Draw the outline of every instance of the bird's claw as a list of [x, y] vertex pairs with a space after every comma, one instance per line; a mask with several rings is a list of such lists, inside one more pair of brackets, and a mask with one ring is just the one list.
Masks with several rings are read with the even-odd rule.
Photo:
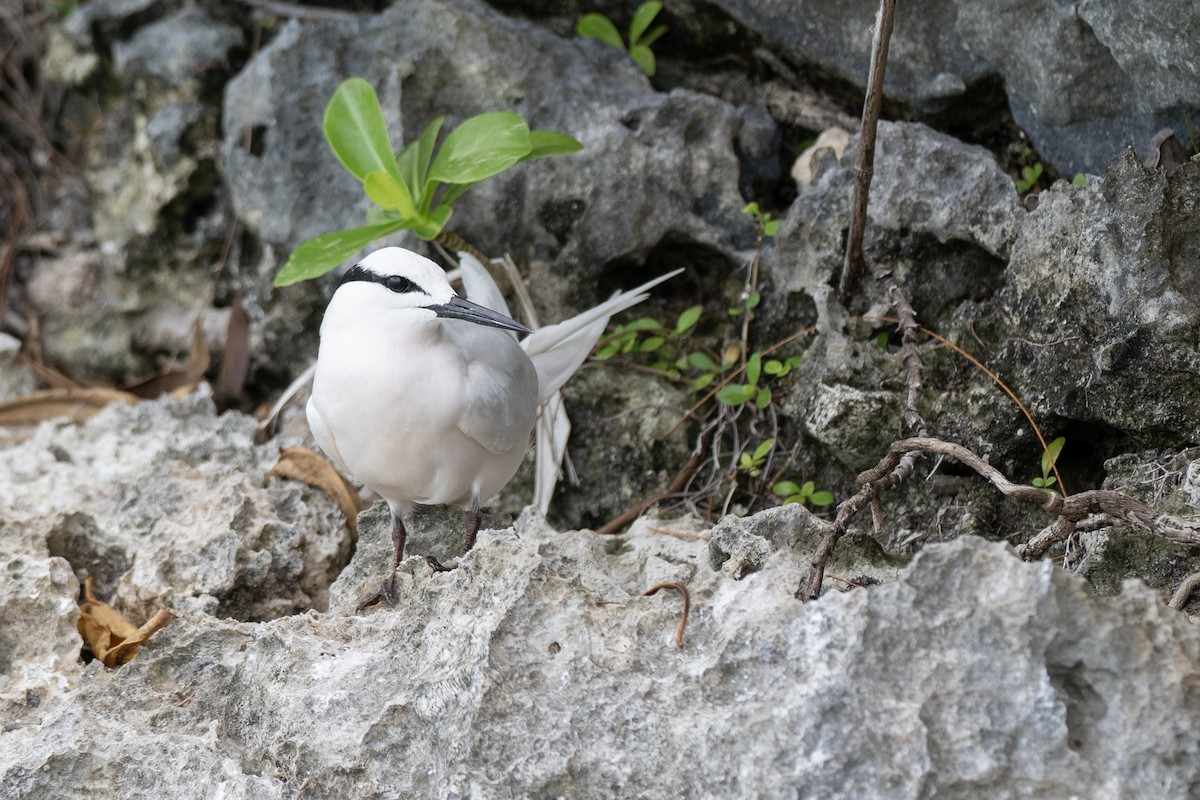
[[458, 564], [451, 566], [444, 565], [437, 559], [430, 555], [426, 555], [424, 558], [431, 568], [436, 572], [448, 572], [457, 568]]
[[362, 613], [365, 609], [376, 605], [381, 601], [386, 602], [388, 606], [395, 607], [396, 601], [394, 592], [395, 576], [394, 570], [383, 582], [379, 590], [373, 595], [356, 606], [356, 613]]

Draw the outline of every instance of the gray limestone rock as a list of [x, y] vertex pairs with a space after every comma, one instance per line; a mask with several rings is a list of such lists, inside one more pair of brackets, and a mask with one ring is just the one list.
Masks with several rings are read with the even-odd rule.
[[1195, 444], [1200, 424], [1200, 280], [1196, 265], [1200, 252], [1200, 162], [1187, 163], [1171, 175], [1143, 167], [1131, 152], [1113, 162], [1102, 181], [1092, 180], [1086, 188], [1060, 183], [1042, 195], [1037, 209], [1029, 214], [1008, 266], [1006, 284], [997, 301], [1006, 322], [1001, 332], [1005, 339], [990, 363], [1008, 377], [1034, 413], [1102, 424], [1132, 434], [1149, 446]]
[[[1062, 173], [1096, 172], [1125, 146], [1142, 146], [1163, 126], [1183, 131], [1188, 108], [1193, 120], [1200, 105], [1200, 67], [1195, 46], [1200, 18], [1191, 0], [1173, 0], [1150, 5], [1125, 3], [1120, 0], [1057, 1], [1027, 4], [998, 0], [938, 0], [915, 7], [898, 7], [885, 84], [888, 93], [926, 111], [937, 111], [966, 100], [970, 88], [993, 76], [1002, 79], [1016, 124], [1030, 136], [1040, 153]], [[872, 0], [796, 3], [791, 0], [719, 0], [714, 4], [739, 24], [760, 37], [780, 57], [797, 64], [815, 65], [862, 87], [868, 71], [872, 26], [878, 4]]]
[[0, 451], [0, 553], [11, 557], [66, 557], [80, 580], [91, 573], [102, 599], [115, 592], [115, 603], [145, 618], [160, 606], [173, 610], [193, 608], [240, 619], [268, 619], [327, 604], [328, 587], [346, 562], [351, 545], [350, 532], [334, 502], [316, 490], [292, 481], [265, 478], [278, 458], [279, 444], [255, 445], [257, 428], [252, 418], [229, 414], [217, 417], [206, 393], [184, 398], [109, 407], [79, 427], [64, 421], [44, 423], [24, 442]]
[[[304, 794], [333, 797], [786, 797], [873, 797], [1114, 798], [1138, 792], [1183, 798], [1200, 778], [1200, 751], [1190, 721], [1200, 709], [1200, 630], [1140, 586], [1129, 586], [1119, 598], [1098, 598], [1052, 563], [1023, 564], [1003, 547], [969, 539], [928, 548], [892, 582], [802, 605], [792, 597], [814, 539], [803, 536], [799, 551], [771, 550], [760, 569], [738, 581], [708, 568], [705, 544], [656, 534], [643, 527], [613, 541], [585, 533], [560, 534], [527, 515], [513, 529], [484, 532], [475, 551], [456, 571], [434, 575], [421, 558], [406, 560], [399, 575], [401, 606], [353, 617], [347, 604], [375, 584], [362, 572], [348, 571], [334, 588], [332, 610], [249, 624], [189, 610], [118, 671], [72, 661], [68, 631], [76, 586], [63, 562], [26, 556], [6, 562], [13, 579], [0, 586], [0, 612], [23, 623], [6, 629], [9, 663], [0, 679], [5, 725], [0, 752], [0, 787], [14, 800], [90, 792], [127, 797], [187, 796], [199, 785], [215, 795], [281, 798]], [[690, 586], [693, 608], [680, 651], [673, 645], [681, 602], [674, 592], [642, 598], [645, 588], [668, 578]], [[386, 542], [386, 525], [364, 527], [363, 536]]]

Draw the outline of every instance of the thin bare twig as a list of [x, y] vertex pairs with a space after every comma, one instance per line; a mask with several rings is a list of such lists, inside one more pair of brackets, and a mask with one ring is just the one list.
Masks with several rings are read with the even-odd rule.
[[846, 306], [854, 293], [865, 266], [862, 249], [866, 222], [869, 191], [872, 178], [877, 127], [883, 98], [883, 85], [888, 53], [888, 48], [894, 20], [895, 0], [881, 0], [875, 23], [870, 66], [861, 127], [858, 155], [856, 161], [856, 178], [854, 200], [848, 237], [846, 258], [839, 286], [839, 300]]
[[679, 592], [683, 599], [683, 608], [679, 625], [676, 632], [675, 643], [677, 648], [683, 649], [683, 636], [690, 612], [690, 595], [686, 587], [680, 583], [672, 582], [665, 582], [657, 585], [646, 591], [643, 596], [652, 596], [662, 589], [672, 589]]
[[706, 457], [712, 440], [712, 433], [714, 429], [710, 428], [703, 433], [689, 459], [676, 475], [668, 487], [648, 496], [620, 515], [596, 529], [596, 533], [603, 535], [616, 533], [635, 520], [650, 507], [661, 500], [681, 492]]
[[1142, 502], [1119, 492], [1108, 490], [1090, 490], [1066, 497], [1037, 487], [1012, 483], [1001, 473], [965, 446], [927, 437], [917, 437], [894, 442], [878, 465], [858, 476], [859, 492], [839, 505], [837, 515], [818, 545], [806, 585], [796, 595], [807, 600], [819, 597], [823, 573], [814, 569], [819, 560], [827, 558], [838, 538], [844, 534], [849, 520], [871, 501], [882, 489], [893, 487], [909, 476], [904, 473], [905, 456], [920, 452], [954, 458], [985, 478], [1003, 494], [1016, 501], [1034, 503], [1065, 522], [1044, 531], [1032, 541], [1016, 548], [1018, 555], [1026, 559], [1039, 557], [1052, 544], [1065, 538], [1081, 520], [1099, 513], [1141, 532], [1150, 534], [1177, 544], [1200, 547], [1200, 523], [1162, 513]]

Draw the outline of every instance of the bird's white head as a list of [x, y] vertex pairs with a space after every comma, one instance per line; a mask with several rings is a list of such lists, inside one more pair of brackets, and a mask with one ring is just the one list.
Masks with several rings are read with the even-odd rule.
[[365, 313], [372, 306], [381, 310], [426, 309], [438, 317], [463, 320], [491, 327], [529, 333], [527, 328], [508, 317], [458, 297], [450, 285], [443, 270], [429, 259], [399, 247], [386, 247], [369, 254], [344, 274], [334, 296], [353, 294], [355, 306]]

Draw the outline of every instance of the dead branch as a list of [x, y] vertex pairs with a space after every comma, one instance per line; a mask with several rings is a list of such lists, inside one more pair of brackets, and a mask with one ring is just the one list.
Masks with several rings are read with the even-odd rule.
[[916, 437], [895, 442], [878, 465], [858, 476], [859, 492], [839, 505], [835, 520], [828, 527], [816, 550], [806, 585], [796, 596], [813, 600], [820, 594], [824, 565], [836, 542], [845, 533], [848, 522], [882, 490], [896, 486], [911, 475], [911, 461], [905, 460], [918, 453], [932, 454], [956, 459], [987, 480], [1004, 495], [1015, 501], [1033, 503], [1060, 520], [1029, 542], [1016, 548], [1018, 555], [1026, 559], [1037, 558], [1056, 542], [1066, 539], [1085, 518], [1098, 514], [1136, 530], [1182, 545], [1200, 546], [1200, 523], [1165, 514], [1136, 499], [1112, 490], [1090, 490], [1066, 497], [1037, 487], [1015, 484], [973, 452], [962, 445], [926, 437]]
[[839, 300], [846, 306], [854, 293], [865, 267], [862, 248], [866, 222], [869, 191], [872, 179], [877, 127], [883, 98], [883, 86], [890, 38], [894, 21], [895, 0], [881, 0], [875, 23], [870, 66], [865, 98], [858, 153], [855, 166], [856, 172], [855, 192], [844, 267], [839, 287]]

